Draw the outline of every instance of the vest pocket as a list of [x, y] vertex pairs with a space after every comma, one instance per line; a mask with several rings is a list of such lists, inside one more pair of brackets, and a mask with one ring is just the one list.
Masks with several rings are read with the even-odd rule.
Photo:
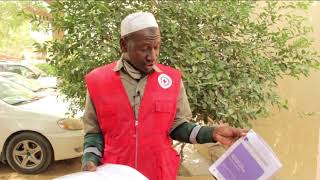
[[155, 129], [160, 131], [160, 133], [165, 133], [170, 129], [171, 123], [170, 124], [171, 120], [173, 111], [173, 103], [170, 101], [156, 101], [155, 104], [155, 118], [154, 122], [155, 122], [154, 126]]
[[106, 147], [104, 151], [103, 162], [104, 163], [110, 163], [117, 164], [118, 162], [118, 157], [119, 155], [111, 150], [110, 151], [109, 147]]
[[[110, 133], [112, 133], [113, 127], [115, 126], [116, 112], [112, 106], [110, 105], [105, 105], [100, 109], [99, 108], [98, 115], [99, 113], [98, 120], [99, 124], [102, 131], [106, 132], [107, 130]], [[100, 111], [100, 114], [99, 112]]]
[[171, 113], [173, 110], [173, 106], [172, 101], [156, 101], [155, 106], [155, 111], [158, 112], [167, 113]]
[[156, 154], [155, 156], [157, 157], [157, 167], [159, 174], [161, 180], [174, 180], [176, 179], [178, 175], [178, 171], [180, 163], [180, 157], [178, 153], [171, 147], [166, 147], [168, 148], [164, 149]]

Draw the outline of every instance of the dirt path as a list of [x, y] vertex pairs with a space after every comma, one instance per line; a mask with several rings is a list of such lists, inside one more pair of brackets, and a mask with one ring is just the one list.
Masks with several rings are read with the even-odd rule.
[[58, 161], [49, 166], [48, 170], [40, 174], [36, 175], [25, 175], [14, 172], [8, 165], [5, 165], [0, 163], [0, 180], [47, 180], [51, 179], [68, 174], [79, 171], [79, 170], [81, 166], [80, 162], [81, 162], [80, 158], [76, 158], [74, 159], [66, 160], [62, 161]]
[[[80, 158], [76, 158], [74, 159], [59, 161], [54, 163], [50, 166], [49, 166], [48, 170], [40, 174], [36, 175], [25, 175], [14, 172], [8, 165], [5, 165], [0, 163], [0, 180], [48, 180], [68, 174], [79, 171], [81, 166], [81, 160]], [[195, 176], [191, 177], [178, 177], [178, 180], [212, 180], [213, 178], [209, 176]]]

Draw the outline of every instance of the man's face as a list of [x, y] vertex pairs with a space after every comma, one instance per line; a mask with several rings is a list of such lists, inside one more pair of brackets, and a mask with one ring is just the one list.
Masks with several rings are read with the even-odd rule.
[[125, 59], [129, 61], [136, 69], [143, 73], [148, 73], [152, 72], [153, 66], [158, 60], [158, 58], [160, 51], [160, 44], [161, 42], [160, 33], [159, 29], [155, 27], [150, 27], [152, 28], [148, 28], [141, 30], [140, 30], [129, 35], [128, 37], [124, 38], [121, 43], [122, 51], [126, 53]]

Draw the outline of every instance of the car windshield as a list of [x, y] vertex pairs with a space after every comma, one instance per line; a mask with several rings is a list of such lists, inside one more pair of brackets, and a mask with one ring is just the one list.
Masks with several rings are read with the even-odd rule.
[[41, 87], [40, 83], [32, 79], [28, 79], [18, 74], [8, 72], [2, 73], [0, 71], [0, 76], [1, 76], [7, 79], [24, 87], [35, 92], [39, 91], [43, 87]]
[[34, 100], [39, 98], [35, 93], [25, 88], [24, 87], [9, 81], [8, 80], [0, 79], [0, 99], [9, 104], [14, 105], [22, 103], [34, 101]]
[[26, 65], [26, 67], [27, 67], [39, 77], [40, 76], [46, 76], [46, 73], [41, 70], [38, 68], [30, 64]]

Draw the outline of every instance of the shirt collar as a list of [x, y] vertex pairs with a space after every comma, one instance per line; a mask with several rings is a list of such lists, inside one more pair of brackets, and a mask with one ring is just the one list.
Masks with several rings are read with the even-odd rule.
[[[124, 65], [123, 61], [124, 61], [121, 57], [120, 60], [117, 61], [115, 67], [114, 66], [113, 71], [118, 72], [116, 71], [120, 71], [123, 67], [124, 68], [123, 64]], [[158, 66], [157, 67], [155, 63], [152, 68], [153, 68], [153, 70], [159, 73], [163, 72], [162, 71]]]

